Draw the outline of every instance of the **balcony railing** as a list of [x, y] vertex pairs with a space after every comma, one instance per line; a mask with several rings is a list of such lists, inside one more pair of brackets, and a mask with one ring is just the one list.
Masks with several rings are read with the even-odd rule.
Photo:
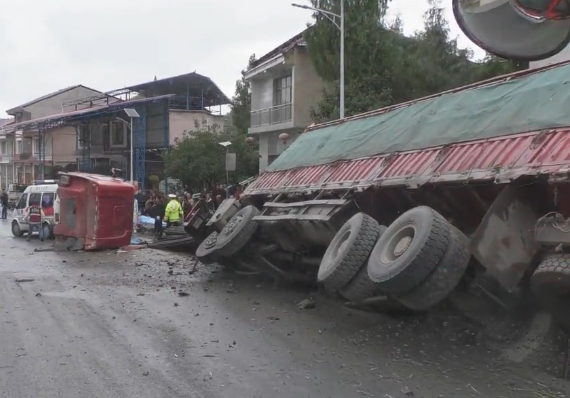
[[292, 120], [292, 104], [290, 103], [288, 104], [280, 105], [265, 109], [257, 110], [251, 112], [250, 126], [254, 127], [266, 125], [276, 124], [288, 122]]

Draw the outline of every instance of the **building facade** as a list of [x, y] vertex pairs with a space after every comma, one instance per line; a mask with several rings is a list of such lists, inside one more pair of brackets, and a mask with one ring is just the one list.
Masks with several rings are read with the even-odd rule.
[[[69, 164], [77, 164], [75, 131], [72, 127], [58, 126], [41, 133], [38, 129], [30, 128], [15, 129], [10, 127], [27, 121], [44, 118], [64, 113], [68, 110], [65, 104], [76, 99], [102, 94], [101, 92], [81, 85], [77, 85], [51, 93], [10, 109], [5, 112], [14, 118], [0, 126], [0, 186], [5, 189], [10, 183], [29, 184], [34, 180], [40, 178], [40, 169], [50, 169], [57, 165], [69, 168]], [[85, 106], [105, 106], [105, 100]]]
[[[316, 106], [322, 95], [324, 84], [316, 72], [309, 57], [302, 32], [257, 60], [247, 71], [245, 77], [251, 87], [251, 114], [249, 134], [257, 139], [259, 144], [260, 164], [260, 174], [312, 123], [310, 116], [310, 109]], [[288, 140], [283, 140], [279, 138], [282, 133], [287, 133]]]

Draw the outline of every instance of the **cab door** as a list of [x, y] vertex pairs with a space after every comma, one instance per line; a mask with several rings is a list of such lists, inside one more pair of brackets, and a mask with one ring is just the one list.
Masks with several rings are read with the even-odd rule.
[[20, 225], [20, 229], [26, 232], [28, 224], [25, 220], [28, 205], [28, 201], [29, 193], [23, 193], [20, 198], [13, 212], [13, 217]]

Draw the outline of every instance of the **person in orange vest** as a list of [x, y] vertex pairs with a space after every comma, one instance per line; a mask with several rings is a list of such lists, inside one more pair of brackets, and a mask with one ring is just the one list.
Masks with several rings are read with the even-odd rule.
[[37, 230], [41, 241], [44, 241], [44, 236], [43, 225], [44, 216], [43, 211], [39, 203], [32, 203], [28, 208], [26, 218], [28, 222], [28, 229], [27, 240], [30, 241], [32, 233]]

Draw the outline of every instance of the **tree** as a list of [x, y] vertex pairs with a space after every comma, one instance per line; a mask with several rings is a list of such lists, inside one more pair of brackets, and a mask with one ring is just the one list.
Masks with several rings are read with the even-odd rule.
[[477, 64], [476, 76], [478, 81], [487, 79], [521, 70], [528, 69], [528, 62], [512, 61], [503, 59], [491, 54], [487, 54], [483, 60]]
[[[398, 18], [390, 23], [384, 18], [389, 0], [345, 0], [345, 107], [346, 115], [361, 113], [382, 107], [416, 99], [524, 68], [525, 66], [490, 56], [481, 61], [472, 61], [473, 55], [472, 50], [459, 48], [456, 38], [450, 37], [450, 30], [441, 5], [441, 0], [427, 0], [430, 6], [424, 17], [424, 28], [410, 37], [403, 36], [402, 21]], [[311, 112], [314, 121], [319, 122], [339, 118], [339, 31], [322, 13], [314, 13], [315, 24], [306, 31], [305, 36], [310, 56], [316, 71], [326, 84], [322, 99]], [[339, 14], [340, 0], [311, 0], [314, 7]]]
[[250, 83], [245, 80], [246, 71], [252, 66], [256, 59], [254, 53], [249, 59], [247, 68], [241, 72], [242, 78], [236, 81], [235, 88], [235, 93], [232, 99], [232, 109], [231, 111], [232, 123], [238, 133], [246, 135], [250, 124], [251, 98]]
[[235, 132], [220, 134], [215, 130], [202, 125], [199, 129], [185, 133], [182, 139], [176, 140], [175, 144], [164, 154], [164, 158], [167, 175], [182, 181], [184, 185], [188, 186], [195, 190], [200, 190], [204, 188], [210, 188], [217, 183], [226, 183], [225, 160], [225, 148], [218, 144], [222, 142], [231, 141], [230, 151], [236, 153], [237, 170], [230, 173], [230, 182], [237, 182], [257, 174], [258, 156], [248, 145], [241, 133]]
[[[390, 48], [392, 43], [384, 38], [388, 32], [379, 25], [385, 13], [387, 0], [345, 0], [345, 113], [349, 115], [362, 112], [389, 104], [391, 100], [390, 79], [391, 65]], [[340, 41], [340, 31], [324, 14], [316, 12], [312, 15], [315, 21], [314, 25], [305, 32], [305, 39], [311, 59], [317, 73], [328, 86], [323, 93], [323, 99], [316, 108], [312, 110], [312, 117], [317, 121], [331, 120], [339, 117]], [[312, 7], [340, 14], [340, 0], [311, 0]]]

